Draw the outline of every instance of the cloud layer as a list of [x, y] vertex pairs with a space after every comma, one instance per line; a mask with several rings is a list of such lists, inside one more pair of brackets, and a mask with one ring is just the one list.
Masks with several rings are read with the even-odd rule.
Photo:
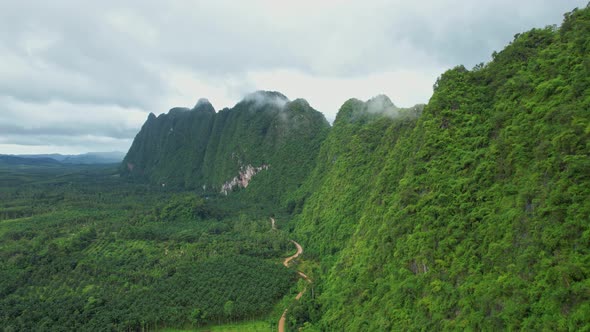
[[26, 1], [0, 3], [0, 153], [73, 152], [126, 150], [148, 113], [162, 113], [174, 106], [192, 106], [199, 97], [207, 97], [218, 109], [235, 104], [246, 94], [259, 89], [282, 91], [291, 99], [302, 97], [332, 120], [342, 102], [351, 97], [366, 99], [381, 93], [387, 94], [396, 105], [404, 107], [427, 102], [435, 79], [446, 69], [461, 63], [469, 67], [489, 59], [491, 53], [507, 44], [514, 34], [536, 27], [560, 23], [563, 12], [586, 5], [586, 1], [525, 0], [521, 1], [489, 0], [475, 2], [466, 0], [424, 1], [302, 1], [290, 2], [262, 1], [143, 1], [129, 2], [105, 1], [89, 3], [56, 0], [48, 2]]

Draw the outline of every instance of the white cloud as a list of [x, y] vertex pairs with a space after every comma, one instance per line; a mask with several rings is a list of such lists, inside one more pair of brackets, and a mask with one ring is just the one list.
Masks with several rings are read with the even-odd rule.
[[25, 102], [9, 97], [0, 97], [0, 153], [46, 153], [38, 151], [48, 151], [43, 146], [51, 147], [53, 152], [66, 153], [76, 153], [100, 151], [126, 150], [129, 146], [138, 129], [145, 120], [147, 114], [139, 109], [125, 108], [113, 105], [76, 104], [60, 101], [53, 101], [41, 104], [30, 102]]
[[[531, 28], [560, 23], [563, 12], [586, 5], [587, 0], [524, 0], [520, 1], [498, 0], [469, 1], [465, 0], [404, 1], [400, 0], [320, 1], [305, 0], [285, 2], [267, 0], [251, 1], [132, 1], [123, 3], [116, 1], [84, 2], [64, 0], [46, 1], [0, 1], [0, 124], [5, 127], [0, 136], [5, 142], [11, 130], [10, 142], [0, 146], [0, 154], [19, 145], [17, 133], [20, 129], [23, 144], [48, 132], [74, 136], [85, 133], [94, 137], [84, 141], [88, 150], [97, 146], [87, 143], [99, 137], [110, 137], [116, 140], [112, 145], [125, 150], [121, 140], [130, 141], [149, 112], [162, 113], [175, 106], [193, 106], [200, 96], [208, 98], [216, 108], [231, 107], [245, 95], [259, 89], [278, 90], [292, 99], [302, 97], [332, 120], [341, 103], [351, 97], [366, 99], [385, 92], [398, 107], [427, 102], [435, 79], [445, 69], [462, 63], [469, 67], [488, 59], [491, 53], [504, 47], [515, 34]], [[56, 149], [85, 149], [82, 145], [68, 146], [63, 139]]]

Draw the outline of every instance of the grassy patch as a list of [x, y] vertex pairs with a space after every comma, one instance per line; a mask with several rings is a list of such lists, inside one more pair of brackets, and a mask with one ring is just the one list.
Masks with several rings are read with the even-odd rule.
[[258, 332], [275, 331], [277, 328], [278, 321], [263, 321], [257, 320], [259, 321], [247, 321], [238, 323], [218, 325], [214, 326], [208, 326], [195, 329], [165, 329], [161, 332], [185, 332], [194, 331], [203, 332], [207, 331], [216, 332]]

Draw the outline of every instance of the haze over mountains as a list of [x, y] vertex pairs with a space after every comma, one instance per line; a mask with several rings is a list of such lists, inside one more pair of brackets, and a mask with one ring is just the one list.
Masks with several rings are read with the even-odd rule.
[[50, 154], [33, 154], [11, 155], [0, 155], [0, 162], [16, 164], [32, 164], [30, 165], [41, 164], [112, 164], [121, 162], [126, 153], [113, 151], [115, 152], [92, 152], [74, 155]]

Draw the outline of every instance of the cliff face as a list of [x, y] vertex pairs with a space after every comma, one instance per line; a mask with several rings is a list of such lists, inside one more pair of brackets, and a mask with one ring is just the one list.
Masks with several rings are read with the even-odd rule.
[[238, 175], [229, 181], [225, 182], [222, 186], [220, 192], [227, 195], [236, 188], [247, 188], [254, 175], [263, 170], [268, 170], [269, 166], [265, 164], [259, 167], [253, 167], [252, 165], [248, 165], [244, 167], [240, 170]]
[[290, 101], [281, 93], [260, 91], [250, 95], [230, 109], [226, 108], [216, 113], [212, 105], [207, 100], [200, 100], [193, 109], [175, 108], [157, 117], [151, 114], [136, 137], [121, 166], [121, 174], [158, 184], [188, 188], [196, 188], [209, 193], [228, 193], [239, 188], [244, 188], [258, 177], [260, 184], [250, 189], [263, 195], [261, 185], [270, 186], [265, 195], [279, 199], [283, 194], [299, 186], [314, 164], [321, 143], [329, 130], [329, 125], [322, 114], [311, 108], [305, 100]]
[[322, 262], [316, 271], [315, 297], [303, 297], [301, 307], [292, 310], [298, 325], [309, 320], [318, 330], [335, 331], [446, 330], [582, 330], [590, 325], [590, 236], [590, 58], [590, 7], [567, 14], [562, 28], [548, 27], [521, 34], [489, 63], [477, 66], [471, 71], [459, 66], [444, 73], [436, 83], [433, 96], [417, 119], [385, 116], [383, 111], [372, 117], [367, 104], [352, 99], [344, 104], [321, 150], [316, 168], [292, 206], [303, 211], [296, 219], [295, 236], [306, 249], [306, 254]]

